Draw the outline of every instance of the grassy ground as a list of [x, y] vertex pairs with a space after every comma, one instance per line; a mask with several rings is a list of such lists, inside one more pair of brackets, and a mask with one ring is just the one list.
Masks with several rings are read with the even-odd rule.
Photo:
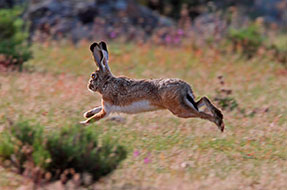
[[[126, 45], [110, 44], [110, 67], [115, 75], [124, 75], [136, 78], [151, 78], [168, 77], [181, 78], [191, 84], [197, 97], [205, 95], [211, 98], [215, 97], [215, 89], [220, 86], [216, 76], [223, 75], [225, 82], [225, 86], [233, 90], [233, 96], [249, 116], [244, 116], [236, 111], [224, 112], [226, 127], [225, 133], [220, 133], [216, 126], [209, 122], [197, 119], [181, 119], [177, 118], [167, 111], [152, 112], [134, 115], [120, 115], [125, 119], [122, 123], [107, 119], [89, 126], [99, 130], [104, 134], [108, 134], [120, 139], [122, 145], [126, 146], [129, 152], [127, 159], [121, 163], [120, 167], [111, 174], [94, 185], [98, 189], [179, 189], [183, 190], [198, 189], [285, 189], [287, 185], [287, 100], [287, 75], [282, 66], [267, 59], [256, 58], [246, 61], [236, 54], [226, 53], [224, 56], [211, 48], [204, 51], [195, 51], [190, 48], [154, 47], [150, 45], [140, 45], [130, 44]], [[20, 118], [31, 119], [46, 126], [47, 131], [83, 120], [82, 114], [87, 110], [100, 104], [100, 96], [91, 94], [86, 87], [90, 74], [95, 68], [88, 48], [89, 44], [84, 43], [76, 47], [65, 45], [33, 45], [35, 58], [25, 65], [29, 71], [19, 73], [15, 72], [1, 73], [0, 78], [0, 130], [11, 120], [15, 121]], [[18, 176], [4, 168], [0, 168], [0, 189], [14, 189], [26, 183], [24, 178]]]

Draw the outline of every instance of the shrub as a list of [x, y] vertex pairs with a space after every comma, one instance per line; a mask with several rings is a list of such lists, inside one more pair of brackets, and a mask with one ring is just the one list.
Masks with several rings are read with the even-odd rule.
[[260, 32], [260, 28], [256, 25], [248, 25], [250, 26], [244, 28], [238, 29], [231, 28], [229, 31], [228, 36], [232, 43], [233, 47], [233, 49], [237, 51], [239, 47], [240, 49], [241, 47], [243, 55], [247, 56], [247, 58], [252, 58], [255, 54], [259, 48], [259, 47], [263, 45], [263, 38]]
[[227, 92], [225, 91], [221, 91], [219, 92], [218, 90], [217, 94], [218, 94], [216, 98], [214, 100], [218, 102], [218, 104], [223, 110], [232, 111], [238, 107], [238, 103], [237, 102], [233, 97], [229, 97], [221, 95], [220, 96], [219, 98], [219, 94], [226, 94], [227, 96]]
[[27, 43], [28, 34], [25, 29], [23, 20], [19, 16], [22, 11], [18, 8], [11, 9], [1, 9], [0, 12], [0, 68], [9, 68], [22, 70], [22, 64], [31, 58], [31, 52]]
[[216, 96], [214, 97], [214, 101], [217, 102], [217, 103], [222, 110], [227, 111], [232, 111], [238, 108], [238, 104], [235, 98], [233, 97], [232, 96], [232, 91], [233, 90], [224, 88], [224, 84], [225, 84], [224, 80], [222, 76], [220, 76], [218, 77], [221, 87], [220, 89], [215, 89], [216, 93]]
[[286, 68], [287, 70], [287, 50], [282, 48], [282, 49], [278, 47], [277, 47], [274, 45], [271, 46], [267, 48], [273, 52], [273, 59], [278, 62], [282, 64], [282, 66]]
[[274, 60], [280, 63], [287, 69], [287, 35], [285, 34], [278, 34], [278, 36], [274, 39], [270, 39], [268, 44], [267, 45], [266, 49], [270, 51], [273, 58], [273, 60]]
[[76, 175], [79, 175], [81, 179], [86, 174], [90, 174], [95, 181], [102, 176], [106, 175], [116, 168], [120, 161], [126, 157], [126, 151], [122, 146], [118, 145], [116, 141], [106, 136], [99, 138], [99, 134], [93, 128], [78, 126], [64, 127], [60, 130], [56, 131], [50, 131], [50, 133], [46, 135], [44, 133], [44, 127], [37, 125], [31, 125], [26, 121], [24, 122], [20, 122], [3, 131], [0, 137], [0, 156], [4, 162], [10, 161], [11, 164], [18, 169], [18, 172], [32, 178], [36, 182], [42, 182], [60, 179], [64, 182]]

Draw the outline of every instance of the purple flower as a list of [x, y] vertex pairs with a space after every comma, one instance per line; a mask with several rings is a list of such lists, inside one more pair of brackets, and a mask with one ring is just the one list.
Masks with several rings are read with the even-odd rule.
[[166, 43], [170, 43], [171, 42], [171, 38], [170, 35], [167, 35], [165, 38]]
[[116, 37], [116, 33], [115, 32], [111, 32], [110, 35], [111, 38], [115, 38]]
[[137, 149], [136, 152], [135, 150], [133, 154], [134, 156], [135, 157], [136, 157], [140, 155], [140, 153]]
[[147, 164], [151, 162], [151, 159], [147, 157], [144, 158], [144, 163]]
[[183, 36], [184, 32], [182, 29], [178, 29], [177, 34], [181, 36], [182, 34]]

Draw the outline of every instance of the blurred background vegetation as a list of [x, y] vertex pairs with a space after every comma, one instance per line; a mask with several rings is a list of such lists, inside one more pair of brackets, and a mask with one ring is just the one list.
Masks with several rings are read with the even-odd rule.
[[110, 0], [104, 1], [98, 0], [76, 1], [50, 0], [46, 1], [12, 0], [2, 0], [0, 4], [1, 10], [1, 43], [0, 47], [1, 57], [0, 64], [2, 68], [17, 64], [21, 70], [21, 65], [31, 57], [28, 47], [33, 41], [44, 42], [69, 40], [76, 44], [82, 40], [112, 40], [144, 43], [148, 42], [165, 45], [182, 45], [187, 41], [193, 40], [192, 44], [195, 47], [207, 44], [211, 46], [216, 43], [218, 47], [225, 42], [230, 43], [235, 51], [241, 51], [247, 58], [251, 58], [259, 50], [271, 52], [277, 61], [286, 64], [286, 36], [282, 36], [286, 31], [286, 1], [274, 0], [233, 1], [183, 0], [178, 1], [168, 0]]
[[[162, 189], [222, 189], [286, 189], [287, 159], [286, 145], [287, 131], [287, 96], [287, 0], [95, 0], [0, 0], [0, 180], [0, 189]], [[226, 125], [226, 133], [218, 134], [215, 127], [203, 121], [194, 119], [179, 119], [164, 111], [133, 115], [115, 116], [84, 128], [78, 125], [84, 111], [100, 104], [100, 97], [90, 94], [86, 88], [90, 73], [95, 69], [88, 47], [93, 41], [107, 41], [111, 59], [110, 66], [115, 75], [124, 75], [136, 78], [180, 78], [191, 84], [196, 96], [207, 95], [223, 111]]]

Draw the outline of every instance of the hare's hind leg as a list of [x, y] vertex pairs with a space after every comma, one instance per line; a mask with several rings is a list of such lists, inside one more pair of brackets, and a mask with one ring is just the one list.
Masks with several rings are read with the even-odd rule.
[[[223, 115], [222, 115], [221, 111], [214, 106], [207, 97], [203, 97], [197, 102], [196, 102], [198, 109], [203, 106], [205, 105], [210, 112], [212, 113], [214, 118], [213, 121], [218, 127], [222, 132], [224, 129]], [[206, 119], [210, 120], [209, 117], [210, 115], [205, 113], [203, 112], [199, 112], [201, 118], [202, 118], [206, 117]], [[208, 115], [209, 115], [209, 116], [205, 116]]]
[[184, 104], [183, 106], [175, 106], [171, 108], [168, 108], [173, 114], [181, 118], [199, 118], [211, 121], [211, 122], [215, 123], [215, 119], [214, 116], [211, 115], [204, 112], [195, 110], [192, 106], [191, 108], [189, 104], [187, 108]]
[[85, 112], [83, 116], [86, 118], [89, 118], [98, 113], [102, 110], [102, 106], [98, 106], [98, 107], [92, 109], [86, 112]]

